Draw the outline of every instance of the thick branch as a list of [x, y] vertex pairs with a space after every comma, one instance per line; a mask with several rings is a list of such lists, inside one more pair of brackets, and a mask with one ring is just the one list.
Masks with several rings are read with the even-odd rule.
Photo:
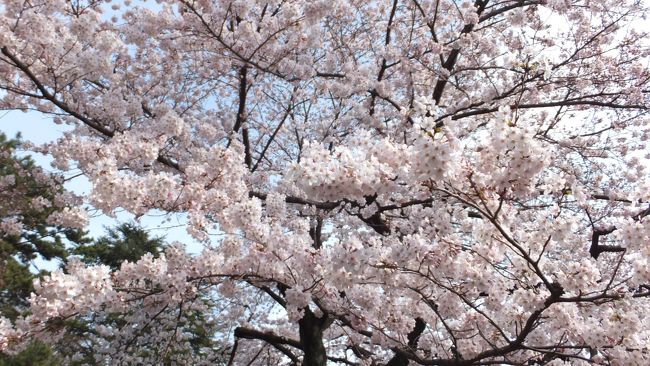
[[6, 46], [3, 46], [0, 51], [13, 62], [18, 69], [19, 69], [31, 80], [42, 95], [44, 99], [46, 99], [65, 112], [78, 119], [88, 126], [105, 136], [113, 138], [114, 132], [103, 126], [96, 121], [88, 118], [78, 113], [64, 102], [56, 98], [55, 94], [49, 92], [45, 86], [31, 71], [28, 65], [24, 63], [16, 57], [8, 50]]
[[320, 249], [322, 245], [322, 238], [321, 240], [322, 231], [323, 219], [319, 217], [317, 217], [314, 222], [310, 228], [309, 233], [313, 241], [313, 247], [316, 249]]
[[298, 349], [302, 349], [301, 343], [299, 341], [276, 335], [271, 332], [264, 332], [248, 328], [241, 327], [237, 327], [234, 332], [234, 336], [237, 338], [250, 339], [255, 339], [262, 340], [270, 344], [281, 344], [290, 346]]
[[[87, 117], [77, 112], [66, 103], [58, 99], [55, 94], [48, 91], [44, 84], [32, 73], [29, 67], [10, 52], [6, 46], [3, 46], [0, 50], [0, 52], [12, 61], [16, 67], [22, 71], [32, 82], [41, 94], [43, 99], [47, 100], [57, 107], [80, 121], [87, 126], [98, 132], [102, 135], [109, 138], [114, 137], [114, 132], [104, 126], [98, 121]], [[159, 155], [157, 161], [169, 167], [179, 171], [182, 171], [178, 163], [170, 159], [170, 158]]]
[[[438, 106], [446, 85], [448, 81], [448, 77], [440, 77], [436, 83], [434, 89], [432, 97]], [[442, 65], [443, 68], [451, 73], [457, 61], [460, 54], [460, 49], [456, 48], [451, 51], [449, 55], [445, 61]], [[476, 13], [480, 16], [484, 10], [487, 4], [488, 0], [482, 1], [476, 0], [475, 5], [478, 8]], [[468, 24], [461, 30], [461, 35], [467, 34], [471, 32], [474, 28], [474, 24]]]
[[599, 245], [599, 240], [600, 236], [607, 235], [615, 231], [616, 227], [606, 229], [602, 230], [594, 230], [592, 234], [592, 239], [590, 248], [589, 253], [594, 259], [598, 259], [599, 255], [603, 252], [618, 252], [626, 250], [621, 247], [615, 247], [611, 246]]
[[[623, 252], [627, 249], [621, 246], [609, 245], [603, 245], [599, 244], [599, 238], [610, 234], [617, 230], [618, 228], [614, 226], [606, 229], [593, 230], [592, 237], [589, 253], [594, 259], [598, 259], [599, 255], [604, 252]], [[633, 221], [638, 221], [647, 216], [650, 215], [650, 206], [648, 208], [640, 212], [632, 217]]]
[[[426, 324], [424, 320], [418, 317], [414, 326], [414, 327], [411, 331], [407, 336], [408, 342], [408, 346], [412, 351], [416, 348], [420, 336], [426, 328]], [[409, 358], [407, 356], [404, 352], [397, 352], [385, 366], [408, 366], [409, 362]]]
[[483, 22], [505, 12], [521, 7], [533, 5], [538, 5], [543, 4], [547, 1], [543, 0], [532, 0], [528, 1], [524, 0], [520, 0], [512, 4], [499, 8], [488, 13], [484, 15], [479, 17], [479, 22]]
[[[389, 45], [391, 41], [391, 32], [392, 26], [398, 3], [398, 0], [394, 0], [389, 17], [385, 37], [385, 45]], [[386, 58], [383, 58], [377, 78], [377, 81], [382, 81], [385, 71], [389, 68]], [[373, 116], [375, 111], [375, 102], [378, 94], [375, 88], [371, 93], [371, 99], [369, 115]]]
[[242, 127], [246, 120], [246, 102], [248, 89], [247, 76], [248, 67], [245, 65], [240, 68], [239, 103], [235, 124], [233, 128], [233, 132], [237, 133], [241, 127], [242, 129], [242, 137], [245, 153], [244, 159], [246, 164], [249, 169], [252, 167], [252, 160], [248, 129], [246, 126]]

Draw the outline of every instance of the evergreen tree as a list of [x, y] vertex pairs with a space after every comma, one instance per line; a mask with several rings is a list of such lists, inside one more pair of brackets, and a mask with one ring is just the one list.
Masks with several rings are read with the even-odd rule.
[[[150, 237], [146, 230], [132, 223], [125, 223], [113, 228], [107, 228], [107, 234], [89, 243], [83, 243], [70, 250], [72, 254], [88, 265], [106, 265], [117, 271], [124, 262], [136, 262], [146, 254], [150, 254], [156, 259], [165, 249], [164, 237]], [[93, 317], [83, 320], [68, 321], [65, 325], [68, 329], [67, 340], [63, 342], [59, 342], [60, 352], [65, 355], [77, 355], [76, 359], [66, 361], [73, 365], [95, 365], [94, 351], [98, 346], [94, 341], [100, 338], [98, 328], [107, 329], [119, 329], [127, 324], [122, 314], [107, 314], [100, 320]], [[199, 353], [208, 348], [214, 348], [216, 344], [210, 331], [212, 324], [203, 313], [196, 311], [189, 311], [183, 315], [186, 321], [178, 328], [187, 335], [190, 348], [188, 352]], [[159, 352], [157, 347], [139, 347], [132, 352], [148, 357], [153, 353]], [[173, 364], [172, 360], [164, 353], [157, 356], [161, 364], [169, 365]], [[215, 360], [215, 365], [220, 364]]]
[[79, 256], [84, 263], [97, 265], [100, 264], [106, 265], [117, 270], [124, 261], [134, 262], [140, 259], [144, 254], [151, 253], [154, 257], [158, 257], [164, 246], [164, 242], [162, 237], [157, 237], [151, 238], [146, 231], [132, 223], [125, 223], [113, 228], [107, 228], [107, 235], [101, 237], [90, 243], [83, 243], [72, 249], [72, 254]]
[[[45, 171], [36, 165], [31, 156], [21, 156], [17, 153], [21, 147], [20, 136], [9, 140], [4, 134], [0, 134], [0, 314], [12, 320], [24, 312], [28, 304], [27, 300], [33, 289], [33, 280], [46, 272], [34, 273], [30, 268], [36, 259], [64, 262], [68, 254], [65, 243], [72, 242], [83, 244], [89, 241], [82, 229], [65, 227], [51, 223], [50, 216], [66, 208], [61, 202], [72, 195], [64, 189], [62, 177]], [[58, 365], [59, 359], [50, 347], [35, 341], [20, 353], [12, 357], [0, 356], [0, 366], [9, 365]]]

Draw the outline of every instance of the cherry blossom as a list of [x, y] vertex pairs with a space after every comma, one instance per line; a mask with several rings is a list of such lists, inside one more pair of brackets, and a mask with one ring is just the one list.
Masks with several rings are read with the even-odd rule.
[[[66, 320], [117, 317], [124, 326], [112, 327], [98, 321], [89, 342], [100, 364], [155, 364], [166, 358], [176, 363], [247, 365], [482, 365], [487, 364], [626, 365], [650, 363], [650, 296], [648, 103], [650, 49], [646, 32], [638, 26], [647, 13], [641, 1], [343, 0], [167, 0], [113, 4], [103, 1], [2, 0], [0, 10], [0, 108], [38, 111], [74, 128], [54, 143], [37, 147], [61, 170], [77, 169], [89, 179], [93, 190], [82, 200], [109, 216], [122, 209], [139, 216], [155, 210], [187, 214], [187, 232], [204, 245], [202, 253], [191, 256], [182, 243], [175, 243], [161, 257], [145, 256], [116, 270], [74, 262], [40, 280], [30, 300], [30, 314], [13, 323], [0, 319], [0, 352], [12, 352], [34, 337], [56, 345], [66, 333]], [[222, 348], [195, 350], [181, 326], [198, 313]], [[76, 204], [49, 217], [54, 224], [83, 226], [84, 216]], [[35, 199], [33, 207], [46, 207], [48, 202]], [[4, 177], [0, 187], [11, 185], [11, 178]], [[1, 223], [14, 231], [16, 222]]]

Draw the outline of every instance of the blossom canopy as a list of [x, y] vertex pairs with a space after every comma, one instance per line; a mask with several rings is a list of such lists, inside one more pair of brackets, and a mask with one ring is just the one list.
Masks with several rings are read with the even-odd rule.
[[[119, 4], [96, 0], [0, 0], [0, 109], [36, 110], [72, 128], [56, 141], [36, 148], [53, 157], [56, 169], [81, 171], [93, 185], [83, 202], [109, 215], [123, 209], [139, 217], [154, 210], [187, 215], [187, 232], [204, 245], [201, 254], [190, 255], [182, 242], [173, 243], [158, 257], [149, 254], [116, 269], [74, 261], [36, 282], [27, 313], [14, 322], [0, 318], [0, 352], [14, 352], [32, 338], [56, 344], [66, 331], [65, 321], [81, 317], [93, 330], [86, 341], [100, 364], [150, 364], [307, 365], [650, 365], [650, 147], [648, 38], [641, 25], [647, 13], [641, 0], [165, 0]], [[193, 347], [182, 327], [201, 313], [218, 347]], [[87, 219], [76, 204], [56, 215], [57, 224], [75, 226]]]

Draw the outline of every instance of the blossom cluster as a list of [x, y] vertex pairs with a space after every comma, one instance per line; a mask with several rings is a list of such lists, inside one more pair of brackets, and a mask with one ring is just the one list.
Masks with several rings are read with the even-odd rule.
[[[81, 172], [93, 185], [84, 202], [111, 216], [120, 208], [140, 217], [154, 210], [187, 215], [187, 231], [204, 246], [199, 254], [190, 254], [182, 244], [173, 244], [159, 259], [150, 254], [115, 271], [74, 262], [38, 282], [31, 300], [31, 315], [12, 323], [0, 319], [0, 348], [11, 352], [34, 336], [60, 347], [66, 338], [62, 320], [81, 317], [92, 326], [86, 341], [99, 363], [216, 362], [233, 365], [308, 364], [566, 364], [650, 364], [650, 319], [645, 308], [650, 305], [648, 168], [650, 128], [646, 114], [650, 104], [647, 37], [637, 26], [646, 13], [636, 0], [491, 2], [483, 0], [396, 1], [162, 0], [148, 8], [135, 3], [112, 7], [113, 20], [105, 18], [106, 2], [30, 1], [1, 0], [0, 17], [0, 108], [37, 110], [73, 127], [60, 140], [37, 148], [53, 157], [56, 168]], [[66, 206], [48, 217], [56, 225], [82, 225], [85, 217], [69, 194], [27, 200], [34, 211]], [[199, 321], [224, 349], [199, 349], [181, 329]], [[20, 180], [20, 173], [0, 177], [1, 193]], [[17, 214], [8, 214], [1, 230], [18, 232]], [[9, 189], [6, 198], [14, 200], [20, 195]]]

